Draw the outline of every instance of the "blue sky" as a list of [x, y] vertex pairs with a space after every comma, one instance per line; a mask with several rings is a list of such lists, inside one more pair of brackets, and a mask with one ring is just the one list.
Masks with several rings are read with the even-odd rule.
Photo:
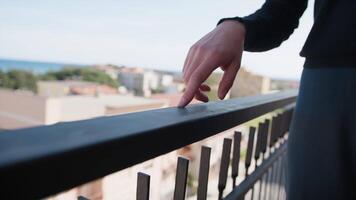
[[[181, 0], [177, 1], [159, 0], [144, 1], [132, 0], [128, 1], [114, 0], [42, 0], [25, 0], [21, 1], [15, 0], [0, 0], [0, 57], [31, 60], [87, 64], [109, 63], [177, 71], [181, 70], [187, 51], [191, 45], [206, 33], [213, 29], [219, 19], [227, 16], [246, 15], [254, 11], [262, 5], [263, 0]], [[251, 71], [268, 76], [282, 78], [299, 78], [301, 72], [304, 59], [298, 56], [312, 24], [312, 4], [301, 19], [301, 25], [287, 42], [283, 43], [280, 48], [265, 53], [244, 53], [242, 64]]]

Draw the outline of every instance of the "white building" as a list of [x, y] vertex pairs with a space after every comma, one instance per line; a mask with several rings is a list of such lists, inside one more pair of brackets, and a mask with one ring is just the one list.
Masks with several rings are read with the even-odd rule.
[[141, 96], [145, 96], [146, 97], [151, 95], [151, 90], [153, 90], [158, 89], [159, 85], [159, 78], [158, 74], [152, 71], [145, 71], [144, 69], [140, 68], [122, 68], [119, 74], [118, 73], [118, 78], [121, 84], [125, 86], [128, 90], [133, 91], [135, 95]]

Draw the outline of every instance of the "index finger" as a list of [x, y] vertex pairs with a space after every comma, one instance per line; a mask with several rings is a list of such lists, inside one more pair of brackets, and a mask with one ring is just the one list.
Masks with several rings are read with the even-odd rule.
[[215, 69], [215, 65], [207, 60], [200, 64], [200, 65], [192, 74], [185, 91], [178, 105], [178, 107], [184, 107], [191, 102], [194, 97], [196, 93], [196, 92], [202, 84], [209, 76], [213, 71]]

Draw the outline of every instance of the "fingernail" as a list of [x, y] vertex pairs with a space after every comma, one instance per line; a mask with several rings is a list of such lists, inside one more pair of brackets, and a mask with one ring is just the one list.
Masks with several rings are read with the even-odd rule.
[[218, 96], [221, 101], [224, 97], [223, 92], [219, 92], [218, 95]]
[[183, 108], [184, 106], [184, 98], [182, 97], [179, 102], [178, 105], [179, 108]]
[[222, 97], [221, 99], [222, 95], [222, 92], [220, 91], [219, 90], [218, 95], [218, 96], [221, 101]]

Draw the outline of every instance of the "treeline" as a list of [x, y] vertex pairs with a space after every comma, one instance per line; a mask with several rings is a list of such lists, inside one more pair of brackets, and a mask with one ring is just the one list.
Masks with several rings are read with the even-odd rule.
[[119, 85], [117, 81], [113, 79], [108, 75], [101, 71], [91, 68], [82, 68], [64, 68], [58, 71], [52, 71], [42, 74], [35, 74], [29, 71], [23, 70], [10, 70], [6, 72], [0, 70], [0, 87], [12, 89], [19, 89], [30, 90], [37, 93], [37, 80], [80, 80], [84, 81], [93, 82], [106, 85], [117, 88]]
[[17, 89], [30, 90], [34, 92], [37, 92], [37, 83], [38, 77], [32, 73], [28, 71], [22, 70], [12, 70], [5, 72], [4, 72], [0, 70], [0, 87], [5, 88], [7, 88], [17, 90]]

